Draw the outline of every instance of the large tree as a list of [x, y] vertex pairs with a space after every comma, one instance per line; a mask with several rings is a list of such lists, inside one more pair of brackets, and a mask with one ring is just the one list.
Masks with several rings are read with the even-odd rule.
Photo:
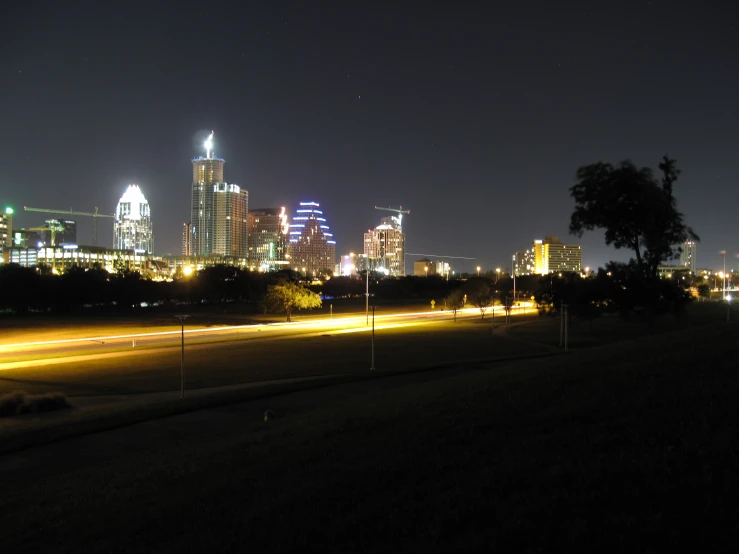
[[270, 285], [267, 290], [266, 299], [267, 306], [276, 311], [281, 311], [285, 313], [287, 317], [287, 322], [291, 321], [291, 314], [293, 309], [308, 309], [320, 307], [322, 303], [320, 296], [307, 288], [291, 282], [287, 281], [278, 284]]
[[657, 281], [659, 264], [678, 256], [681, 244], [686, 240], [699, 240], [698, 236], [683, 222], [683, 214], [678, 211], [673, 192], [673, 185], [680, 173], [673, 159], [664, 156], [659, 165], [663, 177], [658, 181], [649, 167], [638, 168], [629, 160], [622, 161], [618, 166], [600, 162], [581, 167], [577, 171], [577, 183], [569, 190], [575, 202], [575, 209], [571, 216], [570, 232], [579, 237], [586, 231], [597, 229], [604, 230], [606, 243], [618, 249], [627, 248], [633, 251], [639, 272], [645, 281]]
[[464, 305], [464, 301], [465, 295], [460, 289], [455, 289], [450, 294], [445, 297], [444, 301], [446, 308], [452, 311], [454, 316], [454, 320], [456, 323], [456, 316], [458, 310], [463, 309]]
[[468, 297], [471, 303], [479, 309], [481, 313], [481, 319], [484, 319], [485, 311], [490, 307], [494, 305], [493, 291], [489, 279], [485, 278], [470, 278], [463, 287], [463, 291]]

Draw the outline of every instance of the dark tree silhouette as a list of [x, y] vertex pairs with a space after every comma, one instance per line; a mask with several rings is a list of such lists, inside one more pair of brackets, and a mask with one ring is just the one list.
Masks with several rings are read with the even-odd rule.
[[663, 262], [674, 258], [680, 253], [680, 246], [686, 239], [699, 240], [698, 236], [683, 222], [683, 214], [677, 210], [676, 201], [673, 195], [673, 185], [680, 173], [673, 159], [664, 156], [658, 168], [664, 173], [661, 182], [656, 179], [651, 168], [638, 168], [628, 160], [623, 161], [617, 166], [601, 162], [581, 167], [577, 171], [577, 183], [569, 190], [575, 202], [575, 209], [571, 216], [570, 232], [579, 237], [586, 231], [600, 229], [604, 231], [606, 244], [618, 249], [627, 248], [633, 250], [639, 274], [647, 282], [655, 282], [658, 278], [658, 267]]
[[464, 300], [464, 293], [460, 289], [456, 289], [451, 292], [444, 300], [446, 307], [452, 311], [454, 315], [454, 320], [456, 323], [456, 316], [458, 310], [463, 308]]
[[481, 319], [484, 319], [485, 311], [492, 306], [494, 301], [492, 285], [489, 279], [482, 277], [469, 278], [462, 288], [462, 292], [467, 295], [468, 301], [480, 310], [481, 314]]

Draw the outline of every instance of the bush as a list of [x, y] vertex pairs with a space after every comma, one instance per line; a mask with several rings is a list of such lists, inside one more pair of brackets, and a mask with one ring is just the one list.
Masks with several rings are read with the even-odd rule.
[[51, 393], [35, 395], [30, 395], [21, 391], [16, 391], [0, 395], [0, 417], [5, 417], [63, 409], [70, 406], [64, 394], [60, 393]]

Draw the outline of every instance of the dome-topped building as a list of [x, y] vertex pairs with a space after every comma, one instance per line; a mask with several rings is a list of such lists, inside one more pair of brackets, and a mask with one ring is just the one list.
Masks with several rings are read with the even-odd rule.
[[150, 254], [153, 253], [153, 238], [151, 214], [149, 205], [138, 185], [132, 184], [127, 187], [117, 206], [114, 227], [114, 249], [133, 250]]

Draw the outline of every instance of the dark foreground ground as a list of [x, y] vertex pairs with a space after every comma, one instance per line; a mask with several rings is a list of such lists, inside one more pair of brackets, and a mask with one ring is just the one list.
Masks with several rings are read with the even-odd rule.
[[[553, 552], [732, 552], [739, 532], [738, 356], [737, 325], [718, 324], [577, 351], [569, 355], [496, 366], [446, 370], [434, 376], [379, 379], [359, 385], [344, 385], [212, 409], [48, 445], [0, 457], [0, 504], [3, 552], [289, 552], [463, 552], [468, 551]], [[265, 408], [273, 408], [278, 417], [265, 425], [260, 418]]]

